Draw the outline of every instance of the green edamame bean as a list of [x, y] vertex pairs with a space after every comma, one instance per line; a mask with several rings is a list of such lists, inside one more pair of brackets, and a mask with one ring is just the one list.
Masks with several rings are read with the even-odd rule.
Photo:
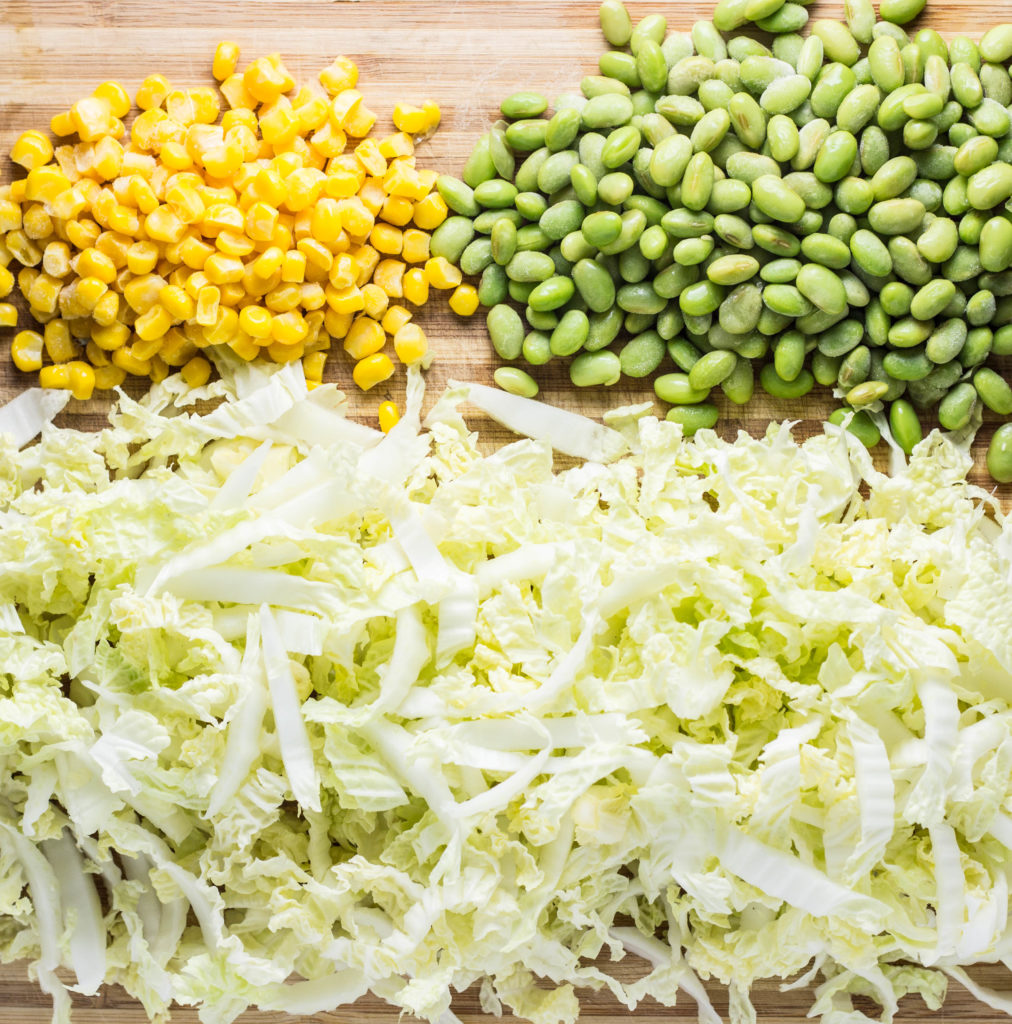
[[955, 386], [940, 402], [938, 410], [938, 421], [945, 430], [959, 431], [969, 423], [978, 398], [977, 392], [973, 384], [965, 382]]
[[543, 365], [551, 361], [553, 357], [550, 348], [550, 338], [541, 330], [536, 329], [529, 332], [524, 339], [522, 349], [522, 356], [529, 365], [536, 366]]
[[895, 380], [914, 381], [925, 379], [935, 366], [920, 348], [909, 350], [895, 350], [887, 352], [883, 357], [883, 366], [887, 374]]
[[986, 458], [986, 462], [988, 470], [993, 479], [1000, 483], [1007, 483], [1012, 481], [1012, 423], [1005, 423], [997, 428], [989, 445]]
[[871, 351], [866, 345], [859, 345], [848, 353], [843, 359], [839, 366], [837, 381], [840, 387], [847, 390], [867, 380], [870, 374], [872, 364]]
[[578, 309], [570, 309], [562, 317], [552, 332], [550, 339], [550, 345], [553, 355], [560, 356], [566, 356], [571, 355], [583, 347], [589, 333], [589, 318], [584, 312]]
[[508, 219], [504, 218], [496, 222], [493, 227], [490, 241], [491, 255], [496, 264], [504, 266], [512, 259], [516, 251], [517, 231], [516, 225]]
[[696, 391], [705, 392], [720, 384], [733, 372], [737, 362], [737, 358], [733, 352], [726, 350], [704, 354], [693, 366], [688, 375], [689, 386]]
[[780, 163], [788, 162], [796, 156], [800, 145], [800, 139], [797, 127], [791, 119], [783, 114], [777, 114], [771, 117], [766, 127], [766, 137], [770, 150], [771, 156]]
[[842, 408], [834, 411], [828, 418], [829, 423], [840, 426], [847, 422], [846, 431], [851, 434], [867, 448], [875, 447], [881, 439], [880, 432], [866, 412], [862, 411], [855, 412], [851, 409]]
[[1002, 376], [988, 366], [976, 371], [973, 378], [973, 384], [983, 404], [992, 411], [1005, 416], [1012, 414], [1012, 388]]
[[528, 398], [534, 398], [538, 393], [539, 387], [536, 381], [525, 371], [517, 367], [498, 367], [493, 374], [493, 378], [496, 384], [505, 391], [518, 396]]
[[924, 438], [920, 422], [916, 412], [912, 404], [904, 399], [897, 399], [890, 405], [889, 418], [890, 429], [894, 439], [904, 453], [910, 455], [914, 448]]
[[754, 391], [754, 373], [752, 363], [748, 358], [741, 357], [736, 360], [735, 368], [720, 384], [721, 389], [730, 402], [740, 405], [746, 404], [752, 398]]
[[1003, 216], [996, 216], [988, 219], [983, 225], [979, 239], [979, 255], [982, 268], [990, 272], [1001, 272], [1012, 266], [1012, 222]]
[[847, 26], [840, 22], [832, 19], [818, 19], [812, 24], [811, 32], [822, 40], [826, 57], [831, 61], [840, 63], [848, 67], [856, 63], [860, 55], [859, 45]]
[[805, 337], [795, 329], [782, 334], [774, 344], [774, 368], [778, 377], [785, 381], [795, 381], [803, 368], [806, 352]]
[[831, 269], [808, 262], [799, 272], [796, 281], [796, 287], [811, 303], [824, 312], [831, 315], [842, 314], [847, 309], [846, 294], [842, 281]]
[[461, 253], [459, 261], [460, 269], [469, 276], [480, 274], [493, 260], [491, 240], [484, 236], [478, 236]]
[[608, 136], [601, 152], [601, 160], [606, 168], [613, 170], [630, 160], [638, 150], [641, 139], [641, 132], [632, 125], [624, 125], [613, 130]]
[[988, 327], [977, 327], [968, 331], [966, 341], [958, 356], [960, 365], [965, 368], [971, 368], [979, 365], [985, 361], [992, 352], [994, 339], [994, 334]]
[[967, 338], [968, 330], [965, 322], [957, 317], [947, 320], [932, 332], [925, 346], [925, 353], [932, 362], [939, 365], [948, 363], [959, 355], [963, 348]]
[[469, 218], [462, 216], [447, 217], [433, 232], [430, 241], [430, 254], [435, 257], [442, 257], [454, 264], [458, 263], [462, 254], [474, 237], [475, 231], [473, 223]]
[[899, 25], [907, 24], [919, 15], [925, 6], [925, 0], [884, 0], [879, 6], [879, 16], [884, 20]]
[[849, 390], [844, 397], [844, 402], [853, 407], [868, 405], [885, 398], [889, 391], [889, 384], [876, 380], [869, 380], [856, 385]]
[[802, 397], [810, 392], [815, 383], [814, 378], [809, 370], [802, 370], [794, 380], [786, 380], [779, 376], [774, 365], [770, 363], [763, 366], [760, 372], [760, 383], [763, 389], [774, 398], [785, 399], [793, 399]]
[[567, 277], [555, 275], [538, 283], [528, 297], [528, 304], [534, 309], [540, 312], [553, 310], [567, 303], [573, 296], [575, 289], [573, 281]]
[[539, 283], [548, 279], [555, 273], [554, 261], [544, 252], [532, 251], [518, 251], [506, 265], [505, 270], [511, 281], [527, 283]]
[[508, 280], [505, 269], [493, 263], [486, 267], [481, 276], [477, 293], [479, 302], [482, 306], [489, 308], [504, 302], [508, 293]]
[[779, 175], [760, 175], [753, 180], [751, 184], [753, 202], [761, 212], [772, 219], [786, 223], [796, 223], [805, 212], [805, 202]]
[[530, 153], [544, 147], [548, 122], [539, 118], [514, 121], [505, 128], [505, 141], [514, 152], [521, 153], [525, 152]]
[[941, 279], [936, 279], [929, 282], [919, 289], [911, 300], [910, 312], [913, 317], [920, 320], [930, 320], [942, 312], [955, 294], [956, 286], [952, 281]]
[[[591, 97], [581, 112], [582, 126], [592, 131], [602, 128], [613, 128], [628, 123], [634, 112], [632, 98], [620, 93], [605, 93]], [[584, 164], [588, 161], [581, 154]]]
[[607, 386], [615, 384], [620, 378], [622, 373], [619, 357], [608, 349], [594, 352], [583, 352], [575, 357], [569, 366], [570, 380], [576, 387]]
[[733, 286], [748, 280], [755, 276], [759, 270], [759, 262], [753, 256], [743, 255], [728, 255], [717, 259], [710, 263], [706, 271], [708, 278], [717, 285]]
[[906, 198], [892, 198], [875, 203], [868, 211], [868, 217], [871, 228], [879, 234], [895, 235], [908, 234], [916, 230], [922, 223], [926, 212], [925, 207], [918, 200]]
[[688, 374], [681, 372], [676, 372], [658, 376], [654, 382], [654, 390], [658, 398], [671, 405], [689, 405], [701, 403], [709, 396], [709, 390], [700, 390], [693, 388], [689, 382]]
[[666, 351], [665, 343], [654, 329], [639, 334], [624, 345], [619, 354], [621, 373], [632, 378], [642, 378], [650, 375], [660, 366]]
[[859, 320], [849, 319], [844, 319], [824, 330], [820, 335], [817, 341], [818, 350], [826, 356], [832, 358], [842, 358], [860, 343], [864, 335], [864, 325]]
[[719, 413], [715, 404], [701, 403], [694, 405], [684, 405], [672, 407], [666, 414], [666, 420], [681, 425], [684, 437], [693, 437], [700, 429], [711, 429], [717, 422], [719, 418]]
[[630, 17], [623, 3], [619, 0], [603, 0], [599, 9], [599, 15], [602, 32], [607, 40], [612, 46], [621, 47], [628, 43], [632, 34], [632, 26]]
[[884, 277], [892, 271], [892, 258], [887, 247], [877, 235], [865, 229], [858, 229], [850, 239], [850, 250], [855, 264], [867, 273], [877, 277]]
[[852, 254], [849, 245], [827, 233], [819, 232], [814, 232], [802, 239], [801, 247], [802, 254], [806, 259], [834, 270], [841, 270], [846, 268], [851, 261]]
[[494, 348], [500, 357], [507, 360], [513, 360], [519, 357], [524, 340], [524, 327], [520, 316], [512, 307], [505, 304], [498, 304], [490, 309], [486, 318], [487, 329]]
[[543, 95], [532, 91], [521, 91], [513, 94], [502, 101], [500, 108], [502, 115], [506, 118], [513, 120], [537, 117], [547, 109], [548, 101]]

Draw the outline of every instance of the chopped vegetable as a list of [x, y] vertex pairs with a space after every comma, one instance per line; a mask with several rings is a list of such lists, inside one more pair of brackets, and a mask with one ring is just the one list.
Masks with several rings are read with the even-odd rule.
[[[580, 987], [608, 988], [624, 1005], [688, 995], [707, 1024], [718, 1021], [700, 979], [729, 984], [733, 1024], [754, 1020], [747, 990], [756, 978], [823, 977], [812, 1012], [827, 1022], [863, 1020], [850, 997], [872, 995], [889, 1021], [904, 992], [939, 1006], [949, 975], [991, 1006], [1010, 1004], [965, 975], [963, 965], [1008, 957], [1012, 717], [1012, 529], [985, 492], [965, 483], [970, 457], [934, 431], [892, 478], [881, 474], [845, 425], [798, 445], [785, 425], [733, 442], [648, 416], [648, 406], [615, 411], [604, 426], [492, 388], [456, 386], [420, 425], [421, 375], [410, 369], [405, 414], [386, 434], [347, 421], [333, 384], [308, 389], [299, 362], [269, 369], [236, 361], [227, 378], [193, 390], [174, 374], [138, 402], [123, 396], [98, 434], [53, 428], [49, 393], [28, 392], [0, 412], [0, 650], [0, 835], [0, 957], [31, 957], [63, 1023], [70, 1003], [57, 967], [70, 968], [82, 993], [119, 981], [159, 1020], [172, 1000], [199, 1007], [205, 1024], [226, 1024], [249, 1005], [301, 1014], [329, 1011], [370, 991], [432, 1022], [452, 1021], [451, 992], [481, 980], [483, 1007], [546, 1024], [575, 1021]], [[484, 457], [456, 409], [464, 399], [532, 436]], [[608, 963], [631, 953], [649, 962], [640, 980], [614, 978]], [[555, 473], [549, 445], [597, 460]], [[201, 416], [190, 403], [224, 394], [231, 400]]]

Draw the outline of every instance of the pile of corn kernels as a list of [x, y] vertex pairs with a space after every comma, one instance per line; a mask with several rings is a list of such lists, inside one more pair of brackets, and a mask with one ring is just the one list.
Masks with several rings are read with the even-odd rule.
[[[193, 387], [208, 381], [213, 367], [201, 350], [223, 344], [245, 360], [302, 361], [310, 386], [320, 381], [333, 339], [354, 359], [353, 380], [366, 390], [390, 378], [396, 366], [385, 350], [390, 336], [397, 359], [405, 365], [429, 360], [428, 341], [407, 307], [425, 304], [430, 288], [451, 290], [450, 307], [464, 316], [475, 311], [478, 296], [453, 265], [429, 252], [430, 232], [447, 217], [447, 206], [434, 187], [438, 172], [415, 166], [415, 139], [433, 132], [441, 116], [436, 103], [394, 106], [395, 133], [379, 139], [368, 137], [377, 119], [357, 89], [357, 67], [342, 56], [318, 75], [326, 95], [306, 86], [299, 90], [278, 54], [257, 59], [239, 73], [237, 44], [223, 41], [214, 55], [213, 72], [220, 87], [174, 88], [161, 74], [146, 77], [133, 100], [141, 111], [126, 128], [132, 100], [120, 83], [106, 82], [51, 120], [59, 145], [35, 129], [21, 134], [10, 155], [28, 174], [0, 190], [0, 298], [19, 288], [42, 331], [20, 330], [11, 343], [12, 360], [21, 371], [37, 372], [41, 386], [67, 389], [80, 400], [123, 383], [128, 375], [159, 381], [176, 368]], [[17, 309], [0, 302], [0, 325], [17, 326]], [[388, 405], [381, 419], [388, 428], [397, 417]]]

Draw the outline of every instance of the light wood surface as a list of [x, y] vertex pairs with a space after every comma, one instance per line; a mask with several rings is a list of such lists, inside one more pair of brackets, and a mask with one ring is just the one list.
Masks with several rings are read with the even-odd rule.
[[[30, 127], [46, 128], [50, 117], [109, 77], [134, 90], [146, 74], [159, 71], [181, 86], [211, 85], [210, 64], [216, 43], [224, 37], [240, 42], [244, 60], [278, 50], [298, 79], [306, 81], [338, 54], [347, 54], [360, 65], [360, 89], [386, 128], [394, 102], [434, 98], [444, 111], [440, 131], [418, 149], [419, 164], [458, 174], [477, 134], [497, 116], [498, 100], [519, 88], [537, 88], [550, 96], [577, 89], [581, 76], [593, 72], [604, 44], [597, 25], [596, 3], [573, 0], [212, 0], [0, 0], [0, 152], [6, 153], [17, 134]], [[420, 316], [437, 355], [427, 378], [431, 401], [450, 378], [489, 381], [496, 364], [480, 316], [465, 321], [450, 312], [438, 292]], [[740, 429], [760, 433], [773, 418], [797, 419], [799, 436], [812, 434], [835, 403], [823, 392], [801, 402], [774, 403], [760, 395], [744, 409], [726, 408], [718, 430], [731, 438]], [[612, 406], [653, 398], [649, 382], [625, 381], [608, 390], [574, 392], [562, 365], [537, 369], [544, 400], [595, 415]], [[26, 979], [23, 965], [0, 966], [0, 1024], [41, 1024], [49, 1019], [48, 1000]], [[964, 32], [975, 37], [988, 25], [1012, 16], [1012, 4], [947, 0], [921, 20], [948, 35]], [[133, 1024], [147, 1019], [138, 1005], [116, 988], [93, 999], [75, 998], [77, 1024]], [[901, 1020], [937, 1023], [961, 1020], [985, 1022], [1001, 1020], [954, 985], [942, 1012], [932, 1015], [918, 1001], [904, 1000]], [[781, 993], [774, 982], [757, 987], [756, 1000], [762, 1024], [802, 1022], [812, 999], [809, 993]], [[372, 423], [379, 400], [403, 395], [403, 374], [365, 396], [350, 385], [350, 366], [338, 355], [331, 359], [327, 376], [348, 388], [353, 416]], [[689, 0], [629, 0], [633, 17], [663, 12], [672, 28], [687, 30], [695, 19], [709, 16], [713, 5]], [[352, 1024], [395, 1020], [395, 1010], [370, 997], [349, 1010], [304, 1019]], [[72, 405], [59, 422], [91, 429], [102, 423], [107, 404], [95, 400]], [[7, 400], [30, 382], [7, 362], [7, 338], [0, 331], [0, 399]], [[584, 1001], [586, 1017], [613, 1024], [630, 1016], [606, 996], [590, 995]], [[692, 1001], [687, 999], [674, 1011], [647, 1004], [635, 1014], [644, 1021], [696, 1016]], [[975, 481], [993, 486], [981, 465], [995, 417], [990, 417], [975, 447]], [[455, 1006], [466, 1022], [482, 1018], [474, 991], [462, 995]], [[987, 984], [1002, 987], [1001, 970], [983, 967], [978, 974]], [[240, 1020], [264, 1024], [291, 1018], [250, 1012]], [[504, 432], [476, 417], [474, 422], [494, 440], [505, 439]], [[839, 15], [839, 6], [824, 2], [813, 7], [813, 15]], [[0, 182], [9, 180], [15, 168], [5, 157], [0, 165]], [[194, 1011], [180, 1010], [172, 1020], [190, 1024], [198, 1019]], [[726, 998], [711, 988], [718, 1010], [726, 1011]], [[998, 490], [1007, 507], [1012, 501], [1012, 486]]]

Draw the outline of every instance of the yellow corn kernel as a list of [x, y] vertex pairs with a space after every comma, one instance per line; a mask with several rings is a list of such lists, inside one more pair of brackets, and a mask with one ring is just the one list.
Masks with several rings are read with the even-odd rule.
[[345, 252], [337, 256], [333, 262], [329, 271], [328, 278], [331, 285], [340, 290], [351, 286], [357, 283], [359, 268], [354, 259]]
[[134, 324], [134, 331], [142, 341], [152, 341], [161, 338], [172, 325], [172, 317], [168, 310], [160, 304], [155, 304], [137, 318]]
[[355, 383], [361, 390], [366, 391], [390, 378], [394, 372], [394, 365], [388, 356], [382, 353], [374, 353], [358, 361], [353, 369], [352, 376]]
[[232, 307], [236, 306], [245, 299], [247, 294], [243, 284], [240, 282], [228, 282], [220, 286], [220, 304]]
[[169, 366], [183, 366], [197, 351], [196, 346], [188, 339], [182, 331], [177, 328], [171, 328], [163, 338], [158, 354], [165, 364]]
[[112, 259], [105, 253], [96, 248], [87, 248], [74, 259], [74, 271], [82, 277], [89, 276], [95, 277], [107, 284], [111, 284], [117, 278], [118, 270]]
[[450, 308], [460, 316], [471, 316], [477, 310], [479, 303], [477, 291], [473, 285], [462, 283], [454, 290], [448, 301]]
[[[127, 260], [132, 241], [129, 237], [112, 231], [108, 231], [101, 234], [96, 241], [94, 248], [108, 258], [116, 269], [117, 273], [127, 266]], [[91, 276], [100, 276], [96, 274]]]
[[360, 103], [344, 121], [343, 128], [350, 138], [365, 138], [372, 129], [376, 122], [378, 116], [370, 109]]
[[346, 336], [354, 317], [354, 313], [342, 313], [328, 307], [325, 312], [323, 325], [327, 335], [336, 339], [341, 339]]
[[42, 272], [35, 279], [26, 296], [31, 306], [35, 309], [47, 313], [55, 312], [62, 285], [60, 280]]
[[124, 323], [117, 321], [105, 326], [94, 326], [91, 331], [91, 338], [98, 347], [105, 351], [113, 351], [125, 345], [130, 336], [130, 328]]
[[385, 196], [380, 212], [380, 217], [385, 222], [402, 228], [411, 222], [414, 211], [411, 201], [404, 197], [394, 196]]
[[59, 137], [66, 137], [74, 134], [76, 129], [68, 111], [58, 113], [51, 118], [50, 125], [50, 129], [53, 134]]
[[412, 319], [412, 315], [404, 306], [394, 305], [389, 307], [381, 322], [384, 331], [394, 337], [400, 329]]
[[[14, 287], [15, 281], [13, 273], [6, 267], [0, 267], [0, 297], [5, 297], [10, 294]], [[50, 275], [53, 276], [62, 276], [60, 275]]]
[[386, 200], [386, 195], [383, 188], [382, 180], [378, 178], [368, 178], [359, 189], [359, 198], [374, 217], [379, 214]]
[[370, 235], [370, 243], [378, 252], [388, 255], [397, 255], [401, 253], [403, 245], [403, 235], [400, 229], [388, 224], [379, 223], [375, 225]]
[[284, 256], [281, 269], [282, 281], [289, 283], [300, 283], [305, 280], [306, 265], [307, 261], [305, 254], [296, 250], [289, 250]]
[[18, 312], [17, 307], [10, 303], [0, 303], [0, 327], [13, 327], [17, 325], [18, 319]]
[[368, 316], [359, 316], [354, 319], [343, 341], [343, 346], [346, 352], [355, 360], [360, 360], [379, 351], [384, 347], [386, 340], [386, 335], [380, 323]]
[[208, 344], [212, 345], [221, 344], [227, 344], [236, 337], [239, 332], [237, 311], [224, 306], [219, 306], [215, 322], [212, 326], [204, 328], [204, 336]]
[[246, 210], [244, 226], [246, 234], [251, 240], [265, 242], [270, 241], [278, 224], [279, 212], [276, 208], [265, 202], [259, 201], [254, 203]]
[[353, 149], [355, 155], [369, 175], [382, 176], [387, 168], [387, 161], [380, 151], [378, 143], [373, 139], [366, 138]]
[[30, 170], [25, 180], [25, 187], [24, 199], [29, 202], [51, 202], [56, 196], [72, 187], [72, 183], [58, 167], [51, 165], [44, 165]]
[[12, 161], [28, 171], [47, 164], [53, 158], [53, 146], [47, 137], [39, 131], [30, 130], [21, 134], [12, 147], [10, 155]]
[[122, 167], [124, 152], [123, 148], [118, 141], [110, 137], [104, 137], [96, 143], [94, 151], [94, 160], [92, 170], [101, 180], [113, 180], [120, 172]]
[[180, 374], [189, 387], [200, 387], [208, 382], [211, 372], [211, 364], [201, 356], [194, 356], [182, 367]]
[[124, 87], [118, 82], [110, 80], [102, 83], [93, 90], [93, 95], [103, 100], [108, 104], [111, 114], [116, 118], [124, 118], [131, 110], [131, 99]]
[[82, 98], [72, 105], [69, 112], [71, 120], [80, 139], [85, 142], [95, 141], [103, 136], [111, 133], [113, 129], [113, 118], [108, 101], [102, 97], [92, 96]]
[[243, 74], [243, 84], [250, 94], [261, 103], [271, 103], [295, 84], [278, 59], [276, 63], [266, 56], [253, 61]]
[[403, 234], [402, 257], [409, 263], [425, 263], [430, 257], [430, 235], [426, 232], [416, 229], [407, 229]]
[[412, 135], [423, 132], [428, 126], [428, 119], [423, 109], [404, 103], [396, 103], [393, 110], [392, 119], [395, 126], [402, 132]]
[[261, 349], [255, 340], [251, 338], [240, 330], [236, 335], [227, 342], [228, 347], [238, 356], [248, 362], [257, 358], [261, 353]]
[[424, 358], [428, 351], [427, 337], [421, 327], [414, 323], [407, 323], [400, 328], [394, 336], [394, 346], [398, 359], [407, 366], [418, 362]]
[[197, 298], [197, 305], [194, 319], [202, 326], [214, 326], [219, 311], [220, 295], [219, 289], [212, 285], [206, 285], [200, 289]]
[[363, 100], [362, 93], [353, 88], [345, 88], [334, 95], [330, 104], [329, 118], [332, 125], [336, 128], [345, 130], [345, 125], [362, 104]]
[[305, 282], [300, 287], [301, 297], [300, 304], [307, 312], [321, 309], [326, 303], [326, 295], [324, 287], [319, 282]]
[[392, 401], [383, 401], [378, 408], [378, 419], [380, 428], [383, 433], [389, 433], [392, 428], [399, 422], [400, 418], [399, 410], [396, 404]]
[[285, 206], [292, 212], [297, 212], [314, 204], [321, 195], [326, 177], [323, 172], [312, 168], [300, 168], [290, 172], [285, 181], [288, 191]]
[[252, 266], [255, 274], [262, 279], [267, 279], [280, 270], [284, 262], [285, 254], [280, 247], [270, 247], [263, 252], [254, 262]]
[[53, 222], [42, 205], [32, 204], [23, 213], [22, 229], [27, 236], [36, 241], [45, 240], [53, 235]]
[[98, 326], [108, 326], [117, 320], [119, 309], [119, 296], [115, 291], [109, 290], [97, 301], [92, 310], [91, 317]]
[[150, 372], [150, 359], [140, 359], [133, 351], [133, 346], [124, 346], [112, 352], [111, 360], [114, 365], [134, 376], [147, 376]]
[[144, 275], [153, 271], [160, 257], [159, 247], [153, 241], [142, 239], [129, 246], [126, 256], [126, 265], [130, 272], [136, 275]]
[[[220, 83], [219, 90], [232, 109], [229, 113], [239, 111], [251, 110], [257, 105], [258, 101], [249, 91], [245, 84], [243, 74], [232, 74]], [[228, 128], [226, 120], [230, 114], [226, 113], [222, 120], [223, 127]], [[254, 116], [251, 127], [256, 124]]]
[[439, 172], [432, 168], [417, 169], [416, 173], [420, 194], [415, 197], [421, 199], [428, 195], [435, 186], [439, 176]]
[[347, 135], [339, 128], [334, 126], [328, 119], [313, 133], [309, 140], [313, 149], [322, 156], [327, 159], [338, 156], [343, 153], [347, 144]]
[[185, 171], [193, 166], [193, 160], [185, 146], [177, 141], [169, 140], [163, 144], [159, 152], [159, 159], [162, 164], [172, 171]]
[[366, 207], [361, 198], [354, 196], [339, 201], [343, 228], [351, 235], [363, 238], [367, 237], [375, 224], [374, 216]]
[[277, 363], [290, 363], [300, 360], [304, 354], [304, 347], [301, 343], [290, 345], [274, 342], [266, 350], [271, 359]]
[[[400, 260], [388, 259], [381, 259], [377, 265], [372, 276], [373, 282], [383, 289], [390, 298], [399, 298], [403, 296], [403, 277], [406, 265]], [[460, 280], [458, 271], [458, 282]]]
[[68, 374], [68, 386], [74, 399], [86, 400], [91, 398], [95, 387], [95, 369], [86, 362], [76, 360], [67, 364]]
[[167, 282], [158, 274], [146, 274], [135, 277], [124, 285], [122, 292], [129, 306], [138, 314], [142, 314], [158, 302], [161, 289]]
[[326, 351], [317, 351], [303, 356], [303, 370], [307, 381], [314, 381], [318, 382], [322, 381], [323, 372], [327, 357]]
[[334, 258], [332, 253], [326, 246], [314, 239], [306, 237], [300, 240], [297, 245], [297, 251], [305, 257], [307, 262], [307, 267], [314, 267], [324, 272], [330, 271]]
[[371, 279], [380, 259], [379, 253], [370, 245], [361, 245], [349, 251], [349, 254], [359, 268], [358, 276], [356, 283], [361, 287]]
[[280, 285], [266, 294], [264, 298], [264, 304], [274, 313], [281, 313], [297, 308], [301, 301], [301, 288], [295, 283], [288, 282]]
[[358, 69], [354, 62], [347, 57], [342, 55], [335, 58], [332, 64], [319, 73], [319, 80], [331, 96], [347, 89], [353, 89], [357, 83], [358, 77]]
[[218, 82], [222, 82], [234, 74], [240, 52], [238, 44], [232, 41], [222, 40], [216, 47], [212, 65], [212, 75]]
[[65, 320], [55, 319], [47, 323], [44, 328], [44, 340], [46, 352], [53, 363], [61, 363], [70, 361], [77, 353], [77, 347], [71, 337], [69, 326]]
[[378, 285], [370, 283], [361, 288], [363, 300], [363, 311], [369, 317], [378, 321], [386, 312], [389, 302], [389, 298], [386, 294]]
[[386, 159], [393, 159], [412, 155], [414, 151], [414, 142], [410, 134], [399, 131], [383, 138], [379, 143], [379, 151]]
[[392, 160], [383, 181], [383, 188], [387, 194], [407, 197], [414, 200], [419, 200], [428, 194], [428, 189], [423, 186], [417, 171], [406, 163], [404, 159]]
[[424, 305], [428, 301], [429, 293], [429, 283], [423, 268], [415, 266], [407, 270], [404, 276], [402, 285], [404, 296], [411, 304], [418, 306]]
[[101, 232], [101, 228], [95, 221], [88, 219], [73, 221], [66, 225], [67, 240], [78, 249], [82, 250], [95, 243]]
[[85, 351], [85, 355], [89, 363], [96, 368], [112, 364], [105, 352], [94, 341], [90, 340], [86, 344]]
[[252, 338], [259, 341], [271, 338], [273, 317], [271, 313], [266, 308], [256, 305], [248, 305], [239, 311], [239, 327]]
[[228, 178], [235, 174], [243, 164], [245, 155], [243, 148], [238, 142], [226, 142], [225, 144], [205, 150], [201, 156], [201, 161], [207, 173], [213, 178]]
[[78, 185], [56, 196], [49, 205], [49, 209], [53, 217], [58, 220], [69, 221], [79, 216], [87, 208], [88, 202], [83, 191]]
[[310, 229], [313, 238], [326, 245], [333, 243], [339, 236], [343, 228], [341, 210], [338, 201], [330, 197], [325, 196], [318, 199], [312, 210]]
[[360, 167], [353, 169], [343, 166], [338, 166], [328, 171], [324, 186], [324, 193], [328, 196], [341, 200], [354, 197], [364, 180], [364, 172]]
[[[157, 335], [150, 338], [138, 338], [134, 340], [131, 346], [131, 352], [135, 359], [143, 361], [150, 361], [155, 355], [159, 353], [161, 348], [163, 335]], [[139, 323], [144, 318], [138, 318]]]
[[426, 276], [430, 284], [437, 289], [445, 290], [454, 288], [461, 283], [462, 277], [460, 270], [451, 264], [442, 255], [428, 260], [425, 265]]
[[241, 281], [245, 267], [240, 259], [217, 253], [208, 258], [203, 269], [206, 276], [211, 284], [220, 285]]
[[347, 313], [354, 313], [364, 309], [364, 299], [360, 290], [355, 284], [342, 289], [338, 289], [330, 285], [325, 289], [326, 301], [330, 308], [338, 312]]
[[136, 236], [140, 230], [140, 220], [136, 212], [128, 207], [117, 204], [112, 211], [108, 220], [108, 227], [112, 230], [124, 234]]
[[51, 365], [39, 369], [39, 385], [45, 389], [70, 390], [70, 370], [68, 364]]
[[[159, 304], [176, 322], [191, 318], [195, 313], [196, 305], [193, 299], [181, 287], [169, 284], [163, 287], [159, 293]], [[135, 326], [137, 333], [141, 333]]]
[[96, 367], [94, 371], [95, 383], [95, 389], [110, 390], [121, 385], [125, 379], [126, 373], [122, 368], [110, 363], [108, 366]]
[[169, 206], [162, 204], [146, 216], [143, 229], [150, 238], [159, 241], [174, 243], [181, 241], [185, 234], [187, 226]]
[[147, 216], [159, 208], [159, 199], [151, 185], [144, 177], [139, 175], [132, 175], [129, 179], [128, 195], [139, 211]]
[[231, 258], [240, 258], [251, 254], [255, 247], [253, 242], [243, 234], [230, 231], [222, 231], [216, 239], [216, 247], [223, 256]]
[[135, 104], [143, 111], [160, 108], [164, 102], [171, 88], [169, 81], [163, 76], [159, 74], [151, 74], [143, 80], [135, 95]]
[[11, 357], [14, 364], [18, 369], [24, 372], [33, 372], [42, 368], [43, 337], [38, 331], [24, 330], [16, 334], [11, 343]]
[[440, 124], [441, 118], [441, 109], [433, 100], [428, 100], [423, 103], [422, 108], [426, 118], [426, 131], [432, 131]]
[[296, 345], [305, 341], [309, 332], [308, 325], [300, 312], [292, 310], [275, 315], [272, 320], [271, 329], [271, 335], [274, 342], [286, 345]]
[[165, 379], [169, 373], [169, 368], [159, 354], [156, 354], [151, 357], [149, 375], [150, 380], [154, 383], [158, 383]]
[[6, 233], [21, 228], [22, 222], [22, 218], [21, 209], [18, 203], [8, 200], [0, 200], [0, 233]]

